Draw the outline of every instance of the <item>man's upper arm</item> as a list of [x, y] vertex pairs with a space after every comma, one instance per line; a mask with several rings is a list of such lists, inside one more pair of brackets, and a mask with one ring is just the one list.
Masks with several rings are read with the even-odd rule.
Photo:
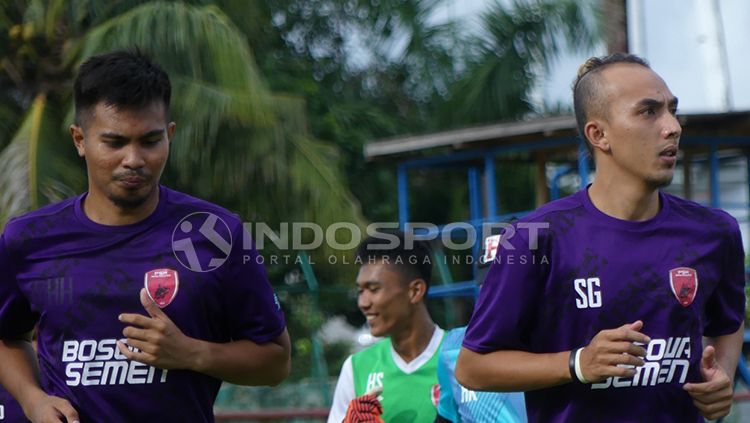
[[525, 230], [519, 230], [511, 237], [504, 240], [510, 245], [504, 249], [502, 240], [498, 248], [495, 259], [482, 287], [463, 342], [463, 347], [478, 353], [486, 353], [499, 350], [528, 350], [529, 346], [526, 337], [529, 332], [529, 323], [535, 320], [532, 316], [536, 310], [536, 302], [540, 296], [549, 263], [542, 260], [535, 260], [531, 257], [545, 253], [540, 250], [531, 250]]
[[725, 251], [721, 277], [717, 286], [706, 304], [706, 323], [703, 334], [707, 337], [714, 337], [732, 334], [737, 331], [744, 320], [745, 308], [745, 269], [744, 265], [745, 259], [741, 235], [738, 224], [734, 218], [727, 216], [730, 221], [731, 229], [725, 242]]
[[256, 343], [262, 344], [276, 340], [283, 334], [286, 327], [284, 316], [281, 306], [268, 280], [267, 274], [257, 251], [254, 247], [248, 250], [244, 250], [243, 241], [246, 234], [240, 223], [233, 233], [233, 243], [231, 252], [224, 265], [227, 269], [219, 269], [224, 272], [221, 282], [222, 301], [224, 305], [225, 317], [232, 340], [248, 339]]
[[341, 423], [345, 416], [350, 401], [355, 398], [352, 361], [352, 357], [350, 355], [345, 361], [342, 367], [335, 390], [334, 396], [328, 418], [327, 423]]

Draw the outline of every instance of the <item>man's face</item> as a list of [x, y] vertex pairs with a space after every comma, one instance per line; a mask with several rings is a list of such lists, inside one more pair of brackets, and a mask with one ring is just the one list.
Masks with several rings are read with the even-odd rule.
[[619, 172], [619, 176], [633, 181], [644, 182], [650, 187], [657, 188], [668, 185], [672, 179], [676, 162], [676, 156], [681, 130], [680, 124], [676, 118], [677, 100], [661, 78], [652, 70], [636, 64], [616, 64], [604, 69], [601, 73], [604, 102], [608, 108], [603, 124], [604, 135], [611, 149], [605, 153], [611, 155], [611, 162]]
[[78, 154], [86, 159], [90, 193], [102, 194], [118, 207], [125, 209], [133, 209], [139, 207], [155, 194], [158, 183], [169, 153], [169, 141], [174, 131], [175, 126], [174, 122], [167, 123], [165, 106], [162, 102], [155, 102], [145, 107], [137, 109], [120, 109], [100, 101], [94, 108], [93, 112], [83, 118], [83, 127], [71, 125], [71, 131]]
[[403, 281], [398, 273], [394, 272], [389, 264], [379, 262], [363, 265], [360, 269], [357, 277], [358, 299], [358, 306], [367, 319], [372, 335], [379, 337], [391, 335], [409, 323], [413, 309], [410, 299], [409, 284]]

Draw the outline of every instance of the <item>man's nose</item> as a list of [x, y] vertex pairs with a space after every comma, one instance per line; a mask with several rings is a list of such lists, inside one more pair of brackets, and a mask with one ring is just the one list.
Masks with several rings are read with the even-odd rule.
[[677, 117], [670, 114], [667, 122], [665, 126], [662, 131], [664, 138], [668, 138], [678, 139], [681, 135], [681, 126]]
[[141, 149], [136, 145], [130, 145], [125, 148], [125, 155], [123, 159], [123, 166], [130, 169], [135, 169], [143, 167], [145, 163]]

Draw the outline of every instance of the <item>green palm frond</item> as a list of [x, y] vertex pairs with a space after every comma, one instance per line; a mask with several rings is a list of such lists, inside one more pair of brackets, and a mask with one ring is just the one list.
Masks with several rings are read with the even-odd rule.
[[4, 225], [9, 218], [24, 212], [35, 209], [42, 205], [71, 196], [86, 183], [80, 167], [69, 159], [71, 146], [60, 143], [59, 125], [56, 114], [50, 108], [46, 94], [40, 94], [35, 99], [21, 125], [8, 146], [0, 152], [0, 163], [4, 163], [0, 170], [0, 226]]
[[548, 69], [555, 58], [568, 49], [586, 50], [592, 47], [599, 38], [593, 22], [588, 22], [587, 3], [570, 0], [514, 0], [510, 6], [498, 1], [483, 14], [481, 20], [483, 30], [478, 39], [472, 43], [478, 47], [471, 54], [465, 74], [453, 87], [453, 95], [445, 112], [447, 119], [455, 122], [474, 123], [512, 119], [534, 111], [527, 99], [536, 79], [534, 69]]

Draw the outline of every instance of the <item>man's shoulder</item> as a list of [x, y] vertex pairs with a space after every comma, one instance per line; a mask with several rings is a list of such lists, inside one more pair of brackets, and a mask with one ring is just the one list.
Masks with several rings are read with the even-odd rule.
[[13, 217], [8, 221], [3, 229], [3, 234], [7, 243], [12, 244], [16, 240], [27, 237], [35, 236], [46, 230], [68, 227], [72, 225], [65, 225], [67, 221], [74, 218], [74, 211], [75, 203], [79, 196], [77, 196], [47, 205], [35, 210]]
[[71, 212], [74, 209], [75, 201], [80, 197], [78, 196], [67, 199], [43, 206], [39, 208], [11, 218], [7, 223], [5, 228], [17, 229], [30, 223], [42, 220], [53, 219], [57, 216]]
[[568, 214], [574, 213], [578, 210], [584, 210], [584, 204], [581, 199], [581, 195], [584, 195], [585, 190], [581, 190], [569, 196], [560, 199], [554, 200], [539, 207], [532, 212], [524, 216], [516, 222], [518, 223], [527, 222], [542, 222], [547, 220], [552, 216]]
[[716, 208], [704, 206], [694, 201], [689, 200], [666, 193], [662, 193], [663, 198], [669, 202], [670, 210], [674, 216], [680, 218], [680, 223], [691, 224], [695, 224], [695, 228], [700, 228], [711, 231], [717, 230], [722, 233], [737, 231], [740, 229], [736, 219], [730, 214], [724, 210]]
[[176, 213], [183, 217], [195, 213], [203, 213], [215, 215], [225, 221], [231, 228], [242, 223], [241, 219], [238, 214], [234, 213], [223, 207], [203, 199], [166, 187], [162, 186], [161, 189], [165, 189], [167, 192], [166, 198], [167, 206], [172, 214]]

